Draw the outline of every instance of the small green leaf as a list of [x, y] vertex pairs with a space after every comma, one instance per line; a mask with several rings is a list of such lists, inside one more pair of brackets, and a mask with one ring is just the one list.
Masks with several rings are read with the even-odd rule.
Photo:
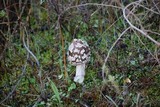
[[76, 88], [76, 84], [74, 83], [72, 83], [68, 89], [68, 91], [70, 91]]
[[4, 10], [1, 10], [0, 13], [0, 17], [4, 17], [6, 14]]
[[59, 74], [61, 75], [58, 75], [58, 79], [62, 79], [63, 78], [63, 74]]
[[110, 75], [108, 75], [108, 77], [109, 81], [113, 82], [115, 80], [114, 76]]
[[53, 81], [52, 81], [48, 78], [49, 81], [52, 89], [59, 103], [61, 102], [60, 95], [58, 90], [56, 86]]
[[132, 60], [131, 62], [130, 60], [131, 65], [136, 65], [136, 62]]
[[32, 83], [36, 83], [36, 82], [35, 78], [30, 78], [30, 82]]

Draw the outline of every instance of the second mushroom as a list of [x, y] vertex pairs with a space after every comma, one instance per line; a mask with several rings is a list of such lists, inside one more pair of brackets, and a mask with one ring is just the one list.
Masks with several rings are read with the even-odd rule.
[[85, 66], [88, 61], [89, 63], [90, 57], [90, 50], [89, 46], [86, 41], [84, 41], [80, 39], [74, 39], [70, 45], [68, 49], [68, 54], [67, 52], [68, 57], [68, 61], [74, 66], [76, 66], [76, 74], [74, 78], [74, 81], [79, 83], [83, 83], [85, 74], [85, 67], [87, 66]]

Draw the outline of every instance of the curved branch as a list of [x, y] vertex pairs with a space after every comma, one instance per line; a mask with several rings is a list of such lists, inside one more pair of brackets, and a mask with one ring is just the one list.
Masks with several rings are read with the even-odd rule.
[[121, 38], [130, 28], [129, 26], [128, 28], [124, 30], [118, 38], [113, 44], [111, 48], [109, 50], [106, 58], [105, 59], [104, 63], [102, 67], [102, 73], [103, 81], [105, 79], [104, 74], [106, 66], [106, 64], [110, 55], [110, 54], [112, 50], [116, 44]]
[[155, 40], [145, 32], [142, 30], [133, 25], [129, 20], [126, 15], [126, 11], [129, 6], [136, 4], [137, 5], [141, 2], [143, 1], [141, 0], [139, 1], [133, 2], [127, 5], [123, 10], [123, 14], [124, 18], [130, 26], [132, 28], [144, 35], [146, 37], [153, 42], [158, 46], [160, 46], [160, 42], [159, 42]]

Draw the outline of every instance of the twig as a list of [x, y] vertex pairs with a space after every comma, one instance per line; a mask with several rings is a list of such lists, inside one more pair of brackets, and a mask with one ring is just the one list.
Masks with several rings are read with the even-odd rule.
[[[101, 9], [102, 9], [102, 7], [98, 7], [98, 9], [94, 11], [91, 15], [92, 16]], [[104, 4], [106, 1], [105, 0], [100, 4]]]
[[[32, 51], [30, 51], [29, 47], [26, 46], [25, 42], [23, 42], [23, 44], [28, 53], [35, 59], [37, 66], [38, 74], [40, 82], [40, 85], [41, 97], [45, 97], [44, 88], [44, 84], [42, 80], [42, 72], [40, 68], [40, 64], [38, 60], [34, 54], [33, 55]], [[27, 35], [28, 35], [26, 27], [24, 25], [24, 27], [26, 34]], [[24, 39], [24, 35], [23, 38]], [[22, 40], [24, 41], [26, 40]]]
[[105, 79], [104, 72], [105, 72], [106, 64], [110, 55], [110, 54], [112, 50], [116, 44], [121, 38], [130, 28], [129, 26], [128, 28], [124, 30], [118, 38], [113, 44], [111, 48], [109, 50], [106, 58], [105, 59], [104, 63], [102, 67], [102, 73], [103, 81]]
[[8, 24], [7, 22], [8, 29], [9, 34], [11, 30], [9, 17], [9, 12], [7, 8], [6, 9], [6, 5], [5, 0], [3, 0], [3, 5], [5, 6], [5, 10], [7, 13], [7, 18]]
[[137, 107], [139, 107], [139, 103], [140, 93], [137, 93], [136, 106]]
[[157, 12], [144, 6], [144, 5], [139, 4], [139, 3], [136, 2], [134, 3], [146, 9], [147, 10], [159, 15], [160, 15], [160, 13]]
[[16, 24], [14, 28], [13, 29], [12, 35], [13, 34], [14, 34], [16, 30], [16, 28], [17, 28], [19, 23], [18, 22], [21, 18], [27, 4], [28, 0], [25, 0], [25, 1], [20, 14], [18, 17], [17, 23]]
[[130, 26], [132, 28], [144, 35], [146, 37], [157, 45], [160, 46], [160, 43], [159, 42], [155, 40], [147, 34], [147, 33], [133, 25], [129, 20], [126, 15], [126, 10], [127, 10], [129, 6], [136, 4], [138, 5], [141, 1], [142, 3], [142, 0], [138, 0], [140, 1], [133, 2], [129, 4], [125, 7], [124, 7], [123, 11], [123, 15], [125, 19]]
[[[35, 59], [36, 63], [38, 68], [40, 68], [40, 65], [38, 60], [34, 54], [33, 54], [29, 48], [29, 46], [28, 48], [26, 44], [25, 43], [25, 38], [23, 34], [23, 44], [28, 53]], [[23, 26], [25, 31], [26, 35], [28, 35], [27, 30], [25, 26]], [[38, 74], [41, 75], [41, 73]]]
[[63, 58], [64, 63], [63, 61], [64, 65], [64, 76], [66, 80], [68, 77], [67, 69], [66, 64], [66, 56], [65, 52], [66, 54], [64, 47], [64, 39], [63, 34], [61, 28], [61, 24], [62, 23], [58, 22], [59, 26], [59, 30], [61, 39], [62, 46]]
[[[147, 47], [138, 35], [134, 30], [133, 30], [135, 34], [136, 34], [138, 38], [141, 43], [146, 49], [153, 58], [154, 59], [159, 63], [159, 59], [155, 57], [152, 53]], [[146, 61], [142, 61], [142, 64], [146, 63]]]
[[[1, 104], [7, 100], [14, 92], [18, 86], [24, 75], [26, 71], [27, 61], [26, 62], [23, 68], [21, 75], [19, 77], [18, 81], [17, 81], [15, 86], [14, 86], [12, 90], [7, 96], [8, 97], [5, 97], [1, 102], [0, 100], [0, 104]], [[28, 57], [28, 55], [26, 56]], [[29, 58], [27, 58], [27, 59], [28, 59]]]
[[82, 4], [68, 7], [69, 8], [63, 9], [65, 10], [61, 12], [58, 17], [57, 23], [58, 23], [62, 15], [69, 10], [75, 8], [83, 6], [100, 6], [111, 7], [119, 9], [123, 9], [122, 8], [117, 6], [112, 5], [108, 5], [101, 3], [103, 4], [93, 3], [84, 3], [86, 4]]
[[[7, 96], [8, 97], [5, 97], [1, 102], [0, 100], [0, 104], [1, 104], [7, 100], [14, 92], [20, 83], [20, 82], [22, 79], [25, 73], [26, 73], [27, 62], [27, 60], [23, 68], [21, 75], [19, 77], [18, 81], [17, 81], [15, 86], [14, 86], [12, 90]], [[23, 43], [26, 48], [27, 46], [25, 42], [24, 35], [24, 34], [23, 32], [22, 36], [23, 34]], [[27, 59], [28, 61], [29, 55], [29, 51], [27, 54]]]
[[75, 8], [83, 6], [100, 6], [111, 7], [121, 9], [123, 8], [116, 6], [112, 5], [108, 5], [101, 3], [102, 4], [94, 3], [84, 3], [86, 4], [74, 5], [76, 6], [71, 6], [65, 9], [60, 15], [60, 16], [66, 12], [67, 11], [73, 8]]
[[119, 107], [118, 106], [112, 98], [107, 95], [105, 95], [102, 93], [101, 93], [103, 97], [107, 100], [109, 99], [115, 106], [115, 107]]
[[159, 13], [160, 15], [160, 12], [159, 7], [158, 9], [156, 2], [155, 4], [155, 0], [153, 0], [153, 2], [155, 6]]

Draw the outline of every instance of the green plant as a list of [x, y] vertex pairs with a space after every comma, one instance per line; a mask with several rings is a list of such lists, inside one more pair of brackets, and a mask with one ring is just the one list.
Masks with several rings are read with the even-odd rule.
[[55, 83], [48, 78], [48, 79], [50, 83], [51, 88], [55, 95], [56, 99], [57, 99], [59, 104], [61, 104], [61, 101], [60, 94], [57, 87], [56, 87]]

